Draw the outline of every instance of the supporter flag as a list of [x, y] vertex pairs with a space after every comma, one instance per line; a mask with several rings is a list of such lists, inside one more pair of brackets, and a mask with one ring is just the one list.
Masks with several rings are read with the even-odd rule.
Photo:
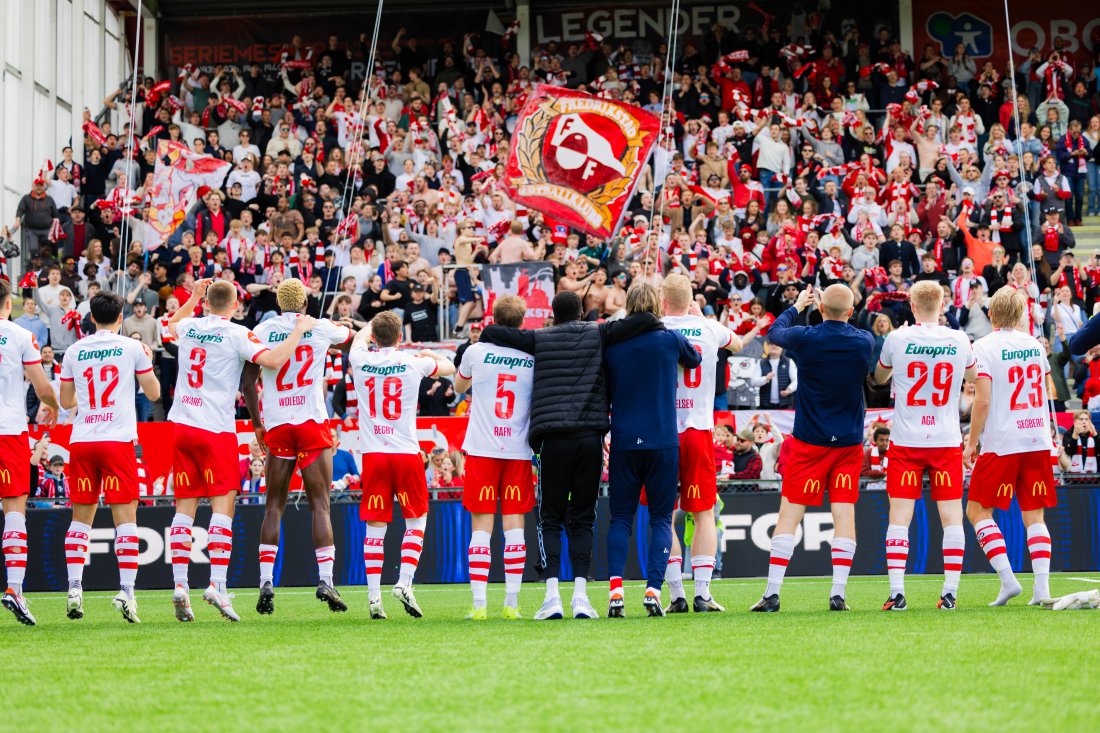
[[511, 264], [485, 265], [481, 267], [481, 280], [486, 292], [485, 313], [484, 324], [492, 324], [492, 308], [496, 298], [506, 294], [517, 295], [525, 300], [526, 310], [523, 328], [534, 329], [543, 327], [549, 319], [553, 318], [551, 303], [555, 293], [554, 284], [554, 268], [551, 262], [524, 262]]
[[505, 184], [512, 199], [569, 226], [605, 238], [612, 236], [625, 206], [629, 201], [646, 160], [657, 139], [660, 123], [658, 117], [635, 106], [593, 96], [582, 92], [540, 84], [529, 97], [517, 121], [505, 177]]
[[153, 215], [148, 223], [153, 231], [143, 238], [146, 249], [154, 249], [167, 239], [185, 218], [187, 212], [196, 201], [196, 191], [205, 186], [212, 190], [219, 189], [232, 166], [230, 163], [210, 155], [196, 154], [183, 144], [167, 140], [160, 140], [157, 149], [157, 158], [153, 180], [148, 196]]

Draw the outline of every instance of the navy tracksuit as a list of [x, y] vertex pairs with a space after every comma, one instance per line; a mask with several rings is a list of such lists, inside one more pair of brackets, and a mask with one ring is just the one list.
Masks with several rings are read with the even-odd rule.
[[606, 348], [604, 360], [611, 402], [611, 438], [609, 476], [610, 525], [607, 538], [609, 575], [620, 577], [624, 574], [632, 524], [643, 486], [646, 490], [650, 520], [649, 556], [647, 560], [647, 587], [661, 590], [672, 539], [671, 521], [677, 495], [679, 444], [676, 416], [676, 390], [679, 363], [689, 369], [700, 365], [702, 357], [679, 332], [657, 329]]

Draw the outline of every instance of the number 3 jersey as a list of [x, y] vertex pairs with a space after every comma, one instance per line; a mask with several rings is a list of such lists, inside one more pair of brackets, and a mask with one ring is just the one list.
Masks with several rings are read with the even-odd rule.
[[1045, 380], [1050, 368], [1043, 347], [1037, 339], [1025, 333], [1010, 329], [998, 329], [973, 343], [977, 362], [978, 378], [988, 378], [992, 381], [989, 413], [981, 435], [981, 452], [1000, 455], [1049, 450], [1052, 446], [1045, 393]]
[[358, 400], [359, 420], [361, 440], [360, 447], [363, 453], [416, 454], [420, 451], [415, 422], [420, 383], [424, 378], [433, 376], [437, 370], [437, 363], [433, 358], [417, 356], [391, 347], [373, 351], [364, 346], [355, 346], [348, 355]]
[[[262, 369], [263, 388], [262, 397], [263, 423], [267, 429], [282, 425], [296, 425], [311, 421], [322, 423], [328, 420], [323, 383], [326, 354], [330, 346], [345, 344], [352, 336], [350, 329], [326, 319], [318, 319], [311, 330], [304, 334], [291, 357], [277, 370]], [[294, 329], [299, 314], [285, 313], [256, 325], [255, 332], [264, 346], [273, 349], [288, 338]]]
[[970, 341], [965, 333], [936, 324], [924, 323], [890, 332], [883, 345], [879, 361], [882, 366], [893, 369], [894, 415], [891, 430], [891, 442], [899, 446], [917, 448], [960, 447], [962, 440], [959, 422], [959, 404], [965, 369], [975, 366]]
[[145, 347], [138, 341], [103, 329], [82, 339], [66, 350], [60, 380], [73, 383], [77, 399], [77, 413], [73, 423], [71, 442], [131, 442], [137, 438], [135, 399], [136, 391], [136, 375], [153, 371], [151, 358]]
[[471, 381], [472, 403], [469, 414], [470, 420], [462, 449], [469, 455], [494, 458], [530, 460], [532, 452], [528, 442], [528, 432], [533, 382], [534, 357], [520, 351], [479, 342], [469, 347], [464, 354], [458, 375]]
[[197, 318], [184, 318], [176, 324], [178, 355], [178, 374], [173, 404], [168, 419], [172, 422], [216, 433], [235, 432], [234, 417], [238, 390], [244, 362], [253, 360], [268, 349], [252, 331], [223, 317], [211, 315]]

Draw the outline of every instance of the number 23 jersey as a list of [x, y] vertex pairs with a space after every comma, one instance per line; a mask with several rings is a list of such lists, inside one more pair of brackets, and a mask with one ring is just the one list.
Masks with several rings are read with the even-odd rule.
[[991, 380], [991, 402], [988, 416], [981, 435], [981, 452], [1001, 455], [1040, 451], [1049, 451], [1052, 447], [1044, 382], [1050, 369], [1044, 348], [1038, 340], [1028, 334], [1010, 329], [998, 329], [975, 342], [974, 349], [977, 360], [978, 379], [987, 378]]
[[437, 370], [437, 363], [433, 358], [416, 356], [391, 347], [372, 352], [364, 346], [352, 347], [349, 357], [358, 403], [362, 453], [417, 454], [420, 450], [416, 432], [416, 415], [420, 383], [424, 378], [433, 376]]

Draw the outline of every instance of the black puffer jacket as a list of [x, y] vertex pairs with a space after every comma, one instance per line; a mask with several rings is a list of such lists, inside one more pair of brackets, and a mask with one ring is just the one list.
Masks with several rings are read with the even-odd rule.
[[641, 313], [614, 322], [599, 324], [575, 321], [536, 330], [523, 330], [492, 325], [485, 328], [480, 338], [483, 342], [517, 349], [535, 356], [534, 381], [529, 433], [529, 441], [533, 449], [538, 450], [543, 438], [551, 434], [607, 433], [610, 428], [608, 399], [603, 361], [603, 347], [626, 340], [646, 331], [664, 329], [659, 320], [651, 314]]

